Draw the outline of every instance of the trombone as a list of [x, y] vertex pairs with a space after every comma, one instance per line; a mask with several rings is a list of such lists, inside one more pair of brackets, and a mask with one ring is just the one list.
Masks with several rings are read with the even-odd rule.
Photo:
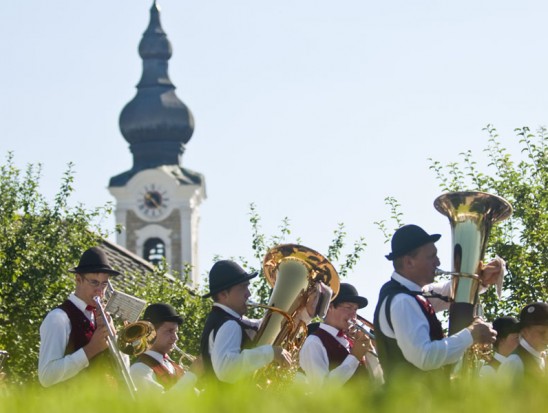
[[370, 340], [375, 340], [375, 334], [370, 330], [374, 330], [374, 324], [369, 321], [363, 317], [358, 314], [356, 316], [356, 320], [349, 320], [350, 327], [349, 330], [351, 333], [356, 331], [360, 331], [364, 333]]
[[93, 299], [99, 312], [105, 323], [108, 332], [107, 341], [109, 350], [116, 364], [118, 370], [127, 387], [132, 398], [135, 399], [135, 396], [137, 389], [132, 379], [128, 368], [124, 361], [123, 357], [117, 346], [117, 342], [115, 333], [111, 327], [99, 297], [95, 296]]

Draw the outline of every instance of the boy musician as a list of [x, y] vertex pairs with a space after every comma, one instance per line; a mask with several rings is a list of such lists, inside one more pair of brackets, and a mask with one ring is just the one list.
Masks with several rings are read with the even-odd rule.
[[149, 349], [140, 355], [130, 369], [130, 373], [138, 391], [149, 391], [164, 392], [170, 390], [180, 391], [192, 389], [198, 377], [190, 371], [185, 372], [182, 367], [172, 360], [168, 355], [176, 346], [179, 328], [183, 322], [183, 318], [177, 314], [174, 308], [168, 304], [158, 303], [147, 306], [142, 319], [153, 324], [156, 332], [156, 336]]
[[[365, 307], [368, 302], [366, 298], [358, 295], [357, 290], [351, 284], [341, 283], [339, 293], [330, 305], [323, 322], [307, 337], [299, 355], [299, 363], [306, 376], [306, 381], [315, 388], [321, 385], [326, 385], [331, 388], [345, 384], [352, 378], [361, 376], [366, 378], [367, 372], [365, 368], [366, 363], [370, 363], [373, 367], [370, 371], [375, 371], [374, 365], [380, 368], [378, 361], [373, 354], [373, 349], [370, 339], [360, 331], [353, 340], [347, 336], [351, 321], [355, 321], [357, 310]], [[378, 378], [382, 381], [382, 375]]]

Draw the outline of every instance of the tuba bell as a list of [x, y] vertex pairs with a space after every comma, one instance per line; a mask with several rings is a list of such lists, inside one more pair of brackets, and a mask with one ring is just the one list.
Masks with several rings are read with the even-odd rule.
[[434, 207], [442, 214], [447, 216], [451, 225], [452, 239], [452, 271], [449, 272], [452, 278], [451, 301], [449, 312], [449, 336], [469, 326], [477, 312], [479, 288], [480, 284], [479, 275], [489, 236], [493, 224], [507, 219], [512, 213], [512, 206], [504, 199], [498, 196], [482, 192], [467, 191], [446, 193], [440, 196], [434, 201]]
[[270, 249], [263, 260], [263, 272], [268, 283], [273, 289], [268, 305], [263, 307], [268, 309], [264, 319], [253, 341], [255, 346], [268, 344], [281, 346], [293, 354], [299, 350], [305, 337], [306, 325], [297, 319], [299, 314], [306, 307], [308, 299], [313, 295], [315, 291], [319, 291], [315, 315], [321, 315], [325, 312], [330, 301], [338, 294], [340, 281], [337, 273], [333, 266], [327, 259], [317, 252], [309, 248], [295, 244], [283, 244]]

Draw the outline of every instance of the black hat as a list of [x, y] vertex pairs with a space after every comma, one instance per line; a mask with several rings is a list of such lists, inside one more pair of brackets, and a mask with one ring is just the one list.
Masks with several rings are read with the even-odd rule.
[[346, 283], [341, 283], [339, 291], [332, 303], [335, 304], [339, 304], [345, 302], [357, 303], [359, 308], [363, 308], [367, 306], [368, 302], [367, 298], [358, 295], [356, 288], [350, 284]]
[[423, 229], [416, 225], [405, 225], [398, 229], [394, 234], [391, 241], [392, 252], [385, 257], [389, 260], [393, 260], [410, 252], [426, 244], [436, 242], [442, 236], [439, 234], [427, 234]]
[[258, 272], [251, 273], [247, 273], [243, 268], [233, 261], [227, 260], [220, 260], [214, 264], [209, 273], [209, 293], [204, 295], [203, 298], [207, 298], [217, 293], [225, 290], [233, 286], [244, 282], [257, 276]]
[[541, 302], [537, 302], [529, 304], [522, 309], [520, 313], [520, 327], [524, 327], [532, 325], [548, 325], [548, 304]]
[[115, 270], [110, 266], [108, 258], [105, 252], [100, 247], [92, 247], [84, 252], [81, 257], [78, 266], [69, 270], [69, 272], [80, 274], [93, 273], [107, 273], [114, 276], [121, 274], [120, 272]]
[[519, 322], [516, 318], [509, 316], [504, 316], [495, 319], [492, 324], [493, 325], [493, 329], [497, 331], [497, 340], [507, 337], [510, 334], [519, 332]]
[[143, 320], [151, 322], [153, 324], [159, 324], [163, 322], [175, 322], [180, 325], [183, 323], [183, 319], [176, 311], [171, 305], [162, 303], [156, 303], [150, 305], [146, 308], [143, 316]]

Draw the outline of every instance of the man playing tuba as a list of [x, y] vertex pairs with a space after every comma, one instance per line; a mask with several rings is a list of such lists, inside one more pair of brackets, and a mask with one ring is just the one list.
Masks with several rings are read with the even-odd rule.
[[[395, 232], [391, 241], [392, 252], [385, 257], [393, 263], [394, 271], [390, 280], [381, 288], [374, 318], [376, 344], [386, 383], [390, 383], [398, 373], [409, 373], [423, 375], [427, 372], [440, 372], [444, 366], [457, 362], [468, 348], [474, 343], [489, 344], [495, 341], [496, 333], [489, 324], [477, 319], [465, 328], [446, 338], [440, 322], [436, 316], [435, 312], [448, 308], [449, 304], [441, 300], [425, 297], [425, 293], [436, 293], [447, 296], [451, 286], [450, 282], [432, 285], [437, 268], [440, 264], [435, 243], [442, 235], [436, 234], [429, 235], [421, 228], [415, 225], [405, 225]], [[492, 285], [499, 279], [496, 273], [502, 271], [502, 267], [493, 262], [486, 267], [490, 271], [484, 271], [479, 276], [482, 285]]]
[[200, 344], [206, 378], [214, 382], [235, 383], [250, 377], [257, 370], [274, 361], [287, 366], [291, 364], [290, 354], [280, 346], [264, 345], [249, 349], [252, 337], [258, 328], [261, 320], [251, 320], [245, 317], [247, 310], [247, 302], [251, 294], [249, 290], [250, 279], [256, 277], [258, 273], [248, 273], [235, 262], [228, 260], [222, 260], [215, 263], [209, 272], [209, 292], [204, 298], [212, 297], [214, 302], [213, 307], [205, 322]]

